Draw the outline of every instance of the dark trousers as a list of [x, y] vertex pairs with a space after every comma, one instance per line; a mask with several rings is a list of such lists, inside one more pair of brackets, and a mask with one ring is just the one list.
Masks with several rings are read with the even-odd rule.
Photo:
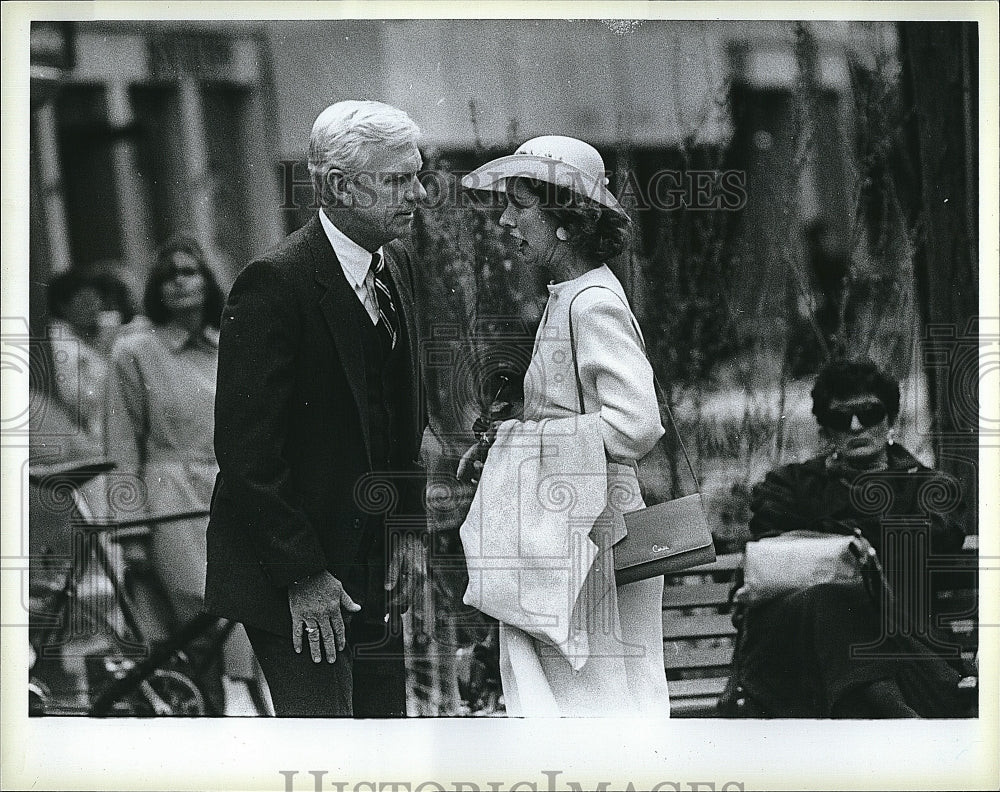
[[[856, 694], [875, 682], [895, 680], [906, 704], [924, 718], [962, 717], [967, 705], [956, 687], [961, 675], [942, 658], [914, 638], [901, 634], [887, 637], [880, 610], [860, 585], [821, 584], [792, 593], [752, 609], [746, 616], [743, 637], [733, 663], [741, 682], [755, 702], [773, 717], [877, 717], [876, 712], [856, 709], [863, 702]], [[852, 647], [867, 647], [868, 651], [852, 654]]]
[[267, 681], [277, 717], [322, 717], [389, 718], [406, 717], [405, 673], [401, 622], [395, 617], [392, 625], [352, 619], [347, 631], [347, 646], [332, 665], [324, 660], [313, 663], [307, 644], [298, 655], [292, 647], [291, 637], [247, 627], [246, 631]]

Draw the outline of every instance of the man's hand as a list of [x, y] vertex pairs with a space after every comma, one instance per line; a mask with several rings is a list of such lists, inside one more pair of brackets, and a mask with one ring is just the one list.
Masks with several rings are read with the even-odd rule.
[[401, 537], [393, 537], [393, 549], [386, 575], [385, 590], [389, 592], [387, 604], [391, 607], [397, 607], [400, 613], [406, 612], [422, 589], [427, 573], [427, 553], [423, 538], [415, 534], [409, 533]]
[[361, 606], [354, 602], [345, 591], [340, 581], [325, 570], [302, 581], [290, 585], [288, 591], [289, 606], [292, 619], [292, 640], [295, 653], [302, 653], [304, 634], [314, 663], [320, 663], [325, 650], [327, 662], [334, 663], [338, 651], [344, 651], [346, 644], [346, 626], [343, 611], [349, 615], [361, 611]]
[[478, 442], [469, 448], [462, 456], [459, 462], [455, 477], [461, 481], [477, 484], [484, 464], [482, 460], [483, 452], [482, 447]]
[[498, 428], [505, 421], [495, 420], [487, 424], [478, 418], [474, 428], [474, 434], [477, 438], [478, 442], [467, 450], [461, 457], [456, 473], [456, 478], [461, 481], [477, 484], [490, 448], [495, 440]]

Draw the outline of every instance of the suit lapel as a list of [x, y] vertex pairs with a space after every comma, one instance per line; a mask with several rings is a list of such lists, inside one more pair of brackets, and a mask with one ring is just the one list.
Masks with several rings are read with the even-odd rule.
[[314, 216], [310, 221], [309, 245], [312, 252], [315, 278], [326, 290], [320, 300], [319, 305], [338, 352], [357, 407], [366, 448], [366, 456], [371, 466], [370, 416], [368, 409], [366, 369], [363, 353], [362, 329], [358, 322], [358, 312], [351, 309], [357, 301], [356, 295], [344, 276], [338, 259], [324, 233], [318, 218]]

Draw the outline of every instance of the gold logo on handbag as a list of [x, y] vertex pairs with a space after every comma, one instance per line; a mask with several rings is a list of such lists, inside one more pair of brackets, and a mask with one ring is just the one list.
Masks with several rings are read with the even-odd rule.
[[[692, 494], [623, 514], [627, 535], [613, 546], [616, 583], [621, 585], [713, 562], [717, 557], [703, 504], [700, 490]], [[696, 489], [699, 490], [697, 478], [682, 439], [654, 372], [654, 383], [659, 401], [664, 406]], [[580, 379], [574, 340], [571, 300], [569, 311], [570, 340], [581, 415], [585, 412], [582, 384]], [[583, 288], [573, 297], [573, 301], [586, 290], [592, 288], [604, 288], [616, 296], [626, 308], [642, 350], [648, 356], [640, 330], [626, 303], [616, 292], [603, 286], [594, 285]]]

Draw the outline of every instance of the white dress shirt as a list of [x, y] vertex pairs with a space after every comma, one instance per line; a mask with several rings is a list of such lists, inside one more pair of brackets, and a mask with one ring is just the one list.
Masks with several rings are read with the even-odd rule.
[[[334, 225], [321, 208], [318, 212], [323, 230], [337, 257], [344, 273], [356, 296], [365, 308], [374, 324], [378, 323], [379, 313], [374, 283], [374, 276], [371, 272], [372, 253], [353, 241]], [[375, 252], [382, 256], [382, 247]]]

